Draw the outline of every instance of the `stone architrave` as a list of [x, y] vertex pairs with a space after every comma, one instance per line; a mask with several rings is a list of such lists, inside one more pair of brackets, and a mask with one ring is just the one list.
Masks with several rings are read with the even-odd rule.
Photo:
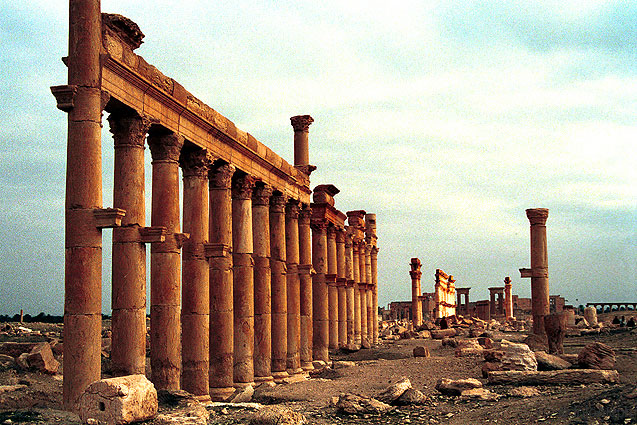
[[253, 191], [252, 204], [253, 237], [254, 247], [254, 335], [254, 368], [255, 382], [272, 381], [271, 364], [272, 345], [271, 334], [271, 284], [270, 251], [270, 220], [269, 215], [270, 201], [273, 191], [271, 187], [263, 184], [258, 184]]
[[312, 276], [314, 272], [312, 265], [312, 247], [311, 230], [310, 226], [312, 210], [308, 205], [304, 205], [300, 211], [299, 216], [299, 268], [300, 290], [300, 318], [301, 322], [300, 337], [300, 351], [301, 367], [306, 371], [314, 369], [312, 362], [313, 361], [312, 344], [313, 335], [312, 298]]
[[419, 298], [421, 294], [421, 283], [420, 283], [422, 274], [421, 269], [421, 261], [417, 258], [412, 258], [410, 262], [410, 274], [412, 282], [412, 322], [415, 329], [422, 325], [423, 316], [422, 315], [422, 305]]
[[328, 278], [328, 304], [329, 326], [329, 349], [338, 349], [338, 289], [336, 285], [337, 273], [337, 257], [336, 236], [337, 230], [335, 226], [330, 225], [327, 230], [328, 254], [327, 270]]
[[550, 313], [549, 294], [548, 260], [547, 245], [546, 224], [549, 210], [544, 208], [538, 208], [534, 209], [527, 209], [526, 214], [530, 224], [530, 245], [531, 269], [520, 269], [521, 278], [531, 277], [531, 291], [533, 323], [533, 333], [539, 335], [545, 333], [544, 323], [543, 318]]
[[191, 236], [183, 243], [182, 276], [182, 347], [187, 347], [182, 354], [182, 389], [200, 398], [209, 399], [209, 265], [204, 251], [209, 237], [209, 215], [208, 172], [213, 160], [206, 149], [197, 151], [183, 152], [180, 161], [183, 173], [183, 230]]
[[113, 206], [127, 211], [122, 220], [121, 227], [113, 229], [112, 272], [112, 335], [111, 368], [113, 376], [144, 374], [146, 361], [146, 248], [141, 238], [140, 231], [145, 225], [145, 203], [144, 142], [151, 123], [150, 119], [134, 114], [112, 113], [109, 117], [110, 130], [113, 135], [115, 151], [114, 159]]
[[300, 306], [301, 302], [300, 287], [300, 281], [298, 269], [299, 261], [299, 227], [298, 223], [299, 209], [298, 201], [294, 200], [290, 200], [286, 206], [285, 225], [286, 251], [287, 277], [287, 352], [286, 368], [289, 374], [297, 374], [302, 372], [300, 356], [301, 334], [301, 329]]
[[348, 225], [347, 225], [345, 235], [345, 263], [346, 285], [346, 309], [347, 331], [347, 345], [348, 349], [354, 349], [355, 345], [354, 314], [354, 276], [353, 253], [353, 236]]
[[221, 164], [212, 168], [209, 174], [209, 192], [210, 206], [209, 229], [209, 258], [210, 272], [209, 289], [210, 299], [209, 376], [210, 396], [213, 401], [225, 401], [234, 393], [233, 378], [234, 328], [233, 300], [232, 243], [232, 226], [231, 181], [236, 168], [228, 164]]
[[285, 206], [287, 202], [287, 197], [277, 192], [272, 197], [270, 201], [270, 243], [271, 255], [270, 260], [271, 276], [272, 314], [271, 318], [272, 330], [272, 360], [271, 364], [272, 376], [276, 382], [281, 382], [285, 378], [289, 376], [287, 370], [287, 343], [288, 339], [287, 326], [287, 281], [285, 217]]
[[235, 173], [232, 184], [232, 222], [233, 260], [233, 290], [234, 322], [234, 387], [242, 388], [254, 384], [254, 364], [253, 360], [254, 346], [254, 265], [253, 256], [252, 201], [252, 195], [255, 179], [248, 175]]
[[316, 272], [312, 279], [313, 283], [313, 359], [321, 361], [328, 362], [329, 358], [328, 346], [329, 342], [328, 292], [326, 281], [327, 263], [328, 262], [327, 223], [323, 221], [312, 220], [311, 226], [312, 230], [312, 258], [313, 266]]
[[152, 157], [152, 197], [151, 226], [165, 226], [166, 232], [165, 242], [151, 244], [151, 281], [150, 334], [151, 380], [157, 389], [180, 390], [181, 360], [181, 309], [180, 290], [181, 268], [180, 252], [184, 237], [180, 232], [179, 173], [179, 157], [184, 141], [183, 137], [172, 133], [158, 132], [149, 134], [148, 141]]
[[507, 321], [513, 319], [513, 311], [512, 288], [512, 283], [511, 278], [507, 276], [504, 280], [505, 285], [504, 288], [504, 303], [505, 317]]
[[336, 239], [337, 275], [338, 307], [338, 347], [344, 347], [347, 343], [347, 307], [346, 284], [347, 281], [345, 267], [345, 230], [341, 228], [337, 230]]

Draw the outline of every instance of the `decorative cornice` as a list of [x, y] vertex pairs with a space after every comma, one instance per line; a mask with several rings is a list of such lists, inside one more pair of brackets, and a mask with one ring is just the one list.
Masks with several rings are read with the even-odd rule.
[[245, 175], [234, 178], [232, 182], [232, 199], [251, 200], [252, 196], [253, 189], [256, 182], [255, 178], [249, 175]]
[[224, 164], [213, 168], [209, 172], [209, 187], [212, 189], [230, 189], [232, 181], [232, 177], [237, 169], [232, 165], [228, 164]]
[[309, 115], [297, 115], [299, 116], [294, 116], [290, 118], [293, 128], [295, 132], [300, 131], [305, 132], [309, 132], [309, 126], [314, 122], [313, 118]]
[[108, 28], [116, 34], [117, 34], [120, 39], [128, 44], [131, 48], [133, 50], [137, 49], [143, 42], [144, 35], [137, 24], [128, 18], [118, 14], [114, 14], [102, 13], [102, 24], [104, 28]]
[[526, 212], [527, 217], [529, 220], [531, 225], [545, 225], [548, 217], [549, 210], [545, 208], [538, 208], [534, 209], [527, 209]]
[[149, 135], [147, 140], [150, 148], [153, 162], [161, 161], [178, 163], [181, 150], [184, 143], [184, 138], [181, 136], [174, 133], [170, 133], [168, 134], [161, 134]]

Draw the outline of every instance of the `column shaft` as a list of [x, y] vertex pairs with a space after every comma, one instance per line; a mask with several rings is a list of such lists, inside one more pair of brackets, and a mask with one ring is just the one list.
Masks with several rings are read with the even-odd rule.
[[361, 337], [361, 311], [360, 288], [359, 284], [360, 280], [360, 267], [359, 244], [355, 239], [353, 245], [353, 269], [354, 287], [353, 291], [354, 299], [354, 333], [355, 343], [359, 348], [362, 342]]
[[373, 331], [374, 327], [373, 322], [374, 322], [373, 305], [372, 289], [373, 287], [372, 282], [371, 259], [371, 253], [372, 245], [367, 242], [365, 252], [366, 277], [367, 287], [366, 291], [367, 303], [367, 333], [368, 341], [371, 346], [373, 339]]
[[326, 282], [326, 277], [328, 256], [327, 229], [326, 223], [322, 222], [312, 222], [312, 258], [313, 266], [316, 272], [312, 279], [313, 297], [313, 356], [314, 360], [329, 362], [329, 357], [328, 349], [329, 339], [328, 293]]
[[288, 331], [287, 340], [287, 359], [286, 366], [289, 374], [296, 374], [302, 372], [300, 356], [301, 332], [300, 305], [301, 305], [300, 282], [298, 269], [299, 261], [299, 229], [298, 218], [299, 214], [298, 205], [298, 201], [290, 200], [286, 207], [286, 219], [285, 226], [287, 269], [288, 267], [287, 280], [287, 327]]
[[313, 360], [312, 345], [313, 334], [312, 311], [312, 275], [313, 271], [312, 264], [312, 248], [310, 222], [312, 210], [309, 206], [305, 206], [301, 211], [299, 217], [299, 252], [300, 304], [300, 310], [301, 328], [300, 332], [301, 340], [300, 353], [301, 367], [307, 371], [313, 369], [312, 360]]
[[377, 259], [379, 249], [374, 245], [372, 252], [371, 261], [372, 273], [373, 295], [373, 312], [374, 316], [373, 327], [373, 343], [374, 345], [378, 344], [379, 329], [378, 310], [378, 282]]
[[354, 282], [353, 265], [352, 236], [349, 228], [345, 235], [345, 263], [346, 285], [346, 305], [347, 347], [350, 349], [354, 349], [355, 345], [354, 319]]
[[530, 221], [530, 236], [531, 268], [532, 272], [531, 283], [532, 309], [533, 319], [533, 334], [545, 334], [544, 317], [550, 313], [549, 300], [548, 254], [547, 246], [546, 222], [548, 215], [548, 209], [543, 209], [531, 209], [525, 210]]
[[338, 303], [338, 346], [343, 348], [347, 343], [347, 313], [346, 280], [345, 259], [345, 230], [341, 228], [337, 230], [336, 239], [337, 279]]
[[365, 249], [366, 249], [364, 241], [361, 241], [359, 247], [359, 269], [360, 267], [359, 275], [360, 281], [359, 285], [360, 301], [361, 344], [362, 347], [369, 347], [367, 327], [367, 285], [366, 276], [365, 253]]
[[271, 306], [272, 310], [271, 321], [272, 344], [271, 371], [276, 382], [288, 376], [286, 369], [287, 357], [287, 280], [285, 224], [285, 205], [288, 199], [280, 194], [275, 194], [270, 200], [270, 231], [271, 255], [270, 259], [271, 275]]
[[338, 290], [336, 285], [337, 271], [338, 267], [337, 260], [336, 237], [336, 229], [334, 226], [330, 225], [327, 230], [328, 241], [328, 281], [328, 305], [329, 327], [329, 349], [338, 349]]

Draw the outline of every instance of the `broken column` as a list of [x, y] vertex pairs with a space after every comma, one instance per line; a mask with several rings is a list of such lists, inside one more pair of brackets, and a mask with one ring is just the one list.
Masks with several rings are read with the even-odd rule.
[[412, 282], [412, 321], [414, 328], [416, 328], [422, 325], [422, 306], [419, 298], [421, 293], [421, 286], [420, 282], [422, 274], [421, 269], [421, 261], [417, 258], [411, 258], [410, 265], [410, 274]]
[[328, 304], [329, 326], [329, 349], [338, 349], [338, 290], [336, 285], [337, 273], [337, 260], [336, 237], [337, 230], [334, 225], [330, 225], [327, 230], [328, 244], [328, 268], [326, 277], [328, 286]]
[[504, 280], [505, 285], [504, 288], [504, 300], [505, 320], [509, 320], [513, 318], [513, 311], [512, 288], [512, 283], [511, 278], [507, 276]]
[[287, 202], [287, 197], [278, 192], [272, 196], [270, 203], [270, 223], [271, 259], [270, 263], [271, 275], [272, 314], [271, 318], [272, 346], [272, 361], [271, 366], [273, 379], [279, 383], [284, 378], [289, 376], [287, 372], [287, 308], [286, 249], [285, 224], [285, 206]]
[[181, 360], [181, 308], [180, 291], [181, 269], [180, 249], [185, 237], [180, 231], [179, 190], [179, 158], [184, 139], [179, 135], [169, 132], [159, 130], [148, 135], [148, 142], [152, 156], [152, 201], [151, 226], [162, 226], [166, 228], [165, 242], [151, 244], [151, 306], [150, 310], [151, 320], [150, 345], [152, 382], [157, 389], [180, 390]]
[[300, 337], [300, 353], [301, 367], [306, 371], [313, 370], [313, 365], [312, 343], [313, 335], [312, 310], [312, 276], [314, 272], [312, 265], [312, 252], [311, 231], [310, 224], [312, 211], [308, 204], [303, 206], [299, 214], [299, 263], [300, 295], [300, 318], [301, 322]]
[[191, 236], [183, 244], [182, 275], [182, 347], [187, 347], [182, 354], [182, 389], [202, 399], [209, 399], [209, 264], [205, 254], [205, 245], [208, 241], [209, 233], [208, 173], [212, 160], [207, 150], [199, 149], [193, 151], [183, 152], [180, 159], [183, 175], [183, 230]]
[[209, 230], [209, 256], [210, 278], [209, 283], [210, 305], [209, 367], [210, 398], [215, 401], [224, 401], [234, 393], [233, 376], [234, 328], [233, 297], [232, 219], [231, 186], [232, 177], [235, 171], [235, 167], [228, 164], [218, 164], [211, 169], [209, 176], [209, 191], [210, 207]]
[[298, 201], [294, 200], [290, 200], [286, 206], [286, 222], [285, 226], [286, 244], [287, 286], [287, 359], [286, 366], [289, 374], [297, 374], [302, 372], [300, 357], [301, 334], [300, 311], [300, 283], [298, 270], [299, 258], [299, 227], [298, 223], [299, 209]]
[[252, 197], [252, 215], [254, 258], [254, 372], [255, 382], [272, 381], [271, 366], [271, 355], [272, 351], [271, 336], [271, 279], [270, 256], [270, 222], [269, 213], [272, 188], [266, 184], [258, 183], [255, 188]]
[[533, 334], [545, 334], [544, 323], [543, 318], [550, 313], [549, 298], [548, 260], [547, 249], [546, 222], [548, 216], [548, 209], [542, 208], [535, 209], [526, 209], [526, 215], [530, 222], [530, 245], [531, 269], [520, 269], [521, 277], [524, 278], [531, 277], [531, 283], [532, 313], [533, 317]]

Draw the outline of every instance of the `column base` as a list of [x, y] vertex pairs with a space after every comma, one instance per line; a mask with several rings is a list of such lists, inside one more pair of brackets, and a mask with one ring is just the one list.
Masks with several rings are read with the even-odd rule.
[[246, 382], [248, 383], [240, 382], [234, 382], [233, 385], [235, 389], [244, 389], [250, 386], [254, 387], [255, 386], [255, 382], [254, 381], [252, 382]]
[[207, 403], [211, 401], [211, 398], [209, 394], [207, 395], [198, 395], [200, 396], [195, 395], [194, 398], [198, 401], [202, 403]]
[[313, 366], [312, 362], [302, 362], [301, 366], [304, 371], [309, 371], [314, 370], [314, 366]]
[[303, 370], [300, 366], [299, 368], [291, 369], [287, 369], [287, 371], [290, 376], [295, 375], [302, 373], [303, 373]]
[[210, 388], [209, 391], [210, 392], [209, 397], [211, 401], [226, 401], [233, 395], [235, 391], [235, 387], [223, 387], [219, 388]]
[[258, 376], [255, 376], [254, 380], [257, 384], [265, 382], [270, 382], [274, 381], [274, 378], [271, 376], [262, 377]]
[[274, 382], [278, 383], [282, 383], [284, 379], [289, 377], [289, 375], [287, 371], [280, 371], [276, 372], [273, 372], [272, 375]]

